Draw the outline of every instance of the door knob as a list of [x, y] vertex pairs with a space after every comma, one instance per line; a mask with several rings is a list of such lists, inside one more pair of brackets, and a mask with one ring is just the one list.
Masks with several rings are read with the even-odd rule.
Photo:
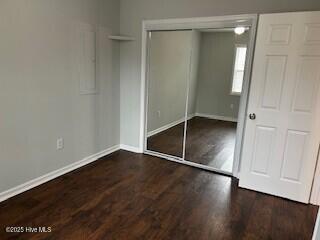
[[256, 119], [256, 114], [255, 113], [251, 113], [250, 115], [249, 113], [249, 119], [254, 120]]

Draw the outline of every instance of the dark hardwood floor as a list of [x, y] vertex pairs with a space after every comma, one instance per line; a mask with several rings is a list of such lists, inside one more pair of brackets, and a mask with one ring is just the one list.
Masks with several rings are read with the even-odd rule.
[[[238, 183], [235, 179], [141, 154], [136, 154], [123, 151], [118, 151], [91, 164], [49, 182], [6, 201], [0, 204], [0, 239], [127, 239], [164, 239], [171, 240], [181, 239], [185, 240], [192, 239], [198, 240], [207, 239], [257, 239], [302, 240], [311, 238], [318, 208], [251, 191], [238, 188]], [[4, 232], [7, 226], [52, 227], [52, 233], [24, 233], [16, 234]]]
[[223, 170], [228, 172], [232, 172], [232, 168], [234, 151], [235, 146], [236, 134], [237, 123], [233, 122], [215, 120], [207, 118], [200, 117], [196, 117], [189, 121], [188, 122], [186, 144], [186, 159], [190, 161], [206, 165]]
[[[187, 127], [186, 150], [185, 160], [209, 166], [229, 172], [232, 172], [233, 157], [235, 144], [237, 123], [232, 122], [215, 120], [201, 117], [195, 117], [188, 121]], [[148, 138], [147, 144], [147, 148], [154, 151], [182, 157], [184, 124], [182, 123], [160, 133]]]
[[148, 137], [147, 142], [147, 149], [149, 150], [179, 157], [183, 157], [183, 149], [184, 127], [184, 122], [177, 125], [159, 133], [150, 137]]

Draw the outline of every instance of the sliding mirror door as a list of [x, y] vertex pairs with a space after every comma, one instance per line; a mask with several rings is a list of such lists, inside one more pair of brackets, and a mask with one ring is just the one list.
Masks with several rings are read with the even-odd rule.
[[149, 32], [148, 47], [147, 94], [146, 139], [146, 150], [169, 155], [181, 158], [184, 156], [184, 143], [185, 121], [188, 83], [191, 54], [192, 31], [153, 31]]
[[227, 173], [232, 173], [235, 146], [239, 107], [243, 82], [245, 71], [246, 51], [249, 40], [249, 28], [243, 28], [241, 29], [228, 28], [224, 29], [212, 29], [195, 31], [194, 35], [192, 61], [191, 66], [191, 75], [189, 84], [188, 105], [188, 117], [185, 152], [185, 160], [195, 163], [207, 166], [215, 170]]

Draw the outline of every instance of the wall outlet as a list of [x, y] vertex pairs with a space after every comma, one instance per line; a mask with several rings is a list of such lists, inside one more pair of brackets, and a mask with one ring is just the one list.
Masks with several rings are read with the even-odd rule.
[[64, 139], [63, 138], [59, 138], [58, 140], [57, 138], [56, 146], [57, 150], [59, 150], [63, 149], [64, 145]]
[[234, 109], [234, 104], [230, 104], [230, 108], [233, 109]]
[[160, 110], [156, 112], [158, 113], [157, 114], [158, 118], [160, 118], [161, 114]]

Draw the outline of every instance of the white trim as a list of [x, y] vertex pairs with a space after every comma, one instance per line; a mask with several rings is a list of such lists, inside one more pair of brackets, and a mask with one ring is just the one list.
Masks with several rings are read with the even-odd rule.
[[[319, 183], [319, 179], [316, 184], [315, 180], [316, 182], [316, 178], [314, 178], [314, 183], [312, 188], [311, 191], [310, 201], [309, 201], [311, 204], [320, 206], [320, 198]], [[317, 174], [314, 175], [317, 176]]]
[[186, 150], [187, 131], [188, 125], [188, 120], [191, 119], [188, 115], [189, 107], [189, 100], [190, 86], [192, 71], [193, 57], [194, 51], [195, 31], [196, 30], [192, 29], [192, 38], [190, 51], [189, 64], [189, 72], [187, 80], [186, 103], [185, 101], [185, 117], [183, 133], [183, 140], [182, 159], [185, 160]]
[[214, 115], [210, 114], [196, 113], [195, 116], [207, 118], [217, 120], [225, 121], [234, 122], [238, 122], [237, 118], [235, 118], [224, 116]]
[[194, 18], [174, 19], [144, 20], [142, 24], [142, 42], [141, 67], [140, 116], [140, 134], [139, 149], [146, 153], [147, 149], [146, 143], [147, 135], [146, 125], [147, 119], [146, 108], [148, 95], [146, 86], [147, 84], [148, 64], [147, 60], [148, 48], [148, 31], [165, 30], [176, 30], [216, 28], [234, 27], [238, 26], [251, 27], [250, 38], [248, 45], [246, 72], [243, 85], [243, 90], [240, 101], [236, 142], [233, 167], [233, 171], [232, 172], [233, 176], [238, 177], [243, 136], [246, 117], [247, 104], [252, 62], [258, 14], [244, 14], [242, 15], [236, 15], [222, 16], [208, 17]]
[[228, 172], [225, 171], [214, 167], [201, 164], [200, 164], [186, 160], [183, 160], [183, 158], [175, 156], [162, 153], [149, 150], [145, 150], [145, 152], [144, 153], [149, 155], [154, 156], [167, 161], [170, 161], [194, 167], [205, 170], [216, 172], [229, 176], [232, 176], [232, 173]]
[[[197, 113], [189, 115], [187, 119], [190, 120], [196, 116], [198, 117], [202, 117], [211, 119], [225, 121], [231, 122], [235, 122], [239, 121], [235, 118], [223, 116], [207, 114]], [[170, 123], [154, 130], [150, 131], [147, 133], [147, 137], [150, 137], [164, 131], [169, 129], [175, 126], [184, 122], [185, 120], [184, 116], [183, 118], [180, 119], [176, 121]]]
[[182, 118], [178, 120], [163, 126], [154, 130], [150, 131], [147, 133], [147, 137], [150, 137], [164, 131], [169, 129], [184, 122], [185, 120], [185, 118]]
[[177, 30], [196, 29], [225, 28], [238, 26], [242, 26], [247, 27], [251, 26], [253, 20], [257, 18], [257, 14], [243, 14], [241, 15], [233, 15], [217, 16], [209, 17], [187, 18], [175, 18], [169, 19], [147, 20], [143, 21], [144, 28], [143, 29], [147, 31], [152, 30]]
[[318, 211], [317, 217], [316, 221], [313, 234], [312, 240], [319, 240], [320, 238], [320, 228], [319, 230], [320, 226], [320, 213], [318, 209]]
[[123, 150], [135, 153], [141, 153], [144, 151], [141, 151], [141, 149], [137, 147], [129, 146], [131, 145], [120, 144], [120, 149]]
[[[169, 129], [184, 122], [185, 122], [185, 117], [184, 117], [180, 119], [165, 125], [161, 127], [154, 130], [150, 131], [147, 133], [147, 137], [150, 137], [164, 131]], [[188, 116], [188, 120], [192, 119], [195, 115], [193, 114]]]
[[120, 35], [109, 35], [109, 37], [107, 37], [111, 40], [122, 41], [133, 41], [136, 39], [130, 36]]
[[244, 134], [245, 134], [245, 126], [247, 119], [247, 107], [249, 95], [252, 68], [255, 46], [256, 35], [258, 19], [258, 14], [252, 21], [250, 32], [249, 42], [247, 44], [247, 52], [245, 69], [245, 73], [240, 100], [238, 115], [238, 122], [236, 135], [236, 139], [234, 155], [233, 169], [232, 171], [234, 177], [239, 178], [240, 174], [240, 166], [242, 150]]
[[310, 200], [308, 201], [312, 204], [320, 206], [320, 145], [319, 143], [317, 158], [314, 174], [312, 186], [310, 196]]
[[145, 109], [147, 100], [146, 87], [146, 81], [148, 72], [147, 71], [148, 67], [147, 66], [148, 40], [147, 42], [148, 33], [147, 35], [146, 25], [145, 21], [143, 21], [142, 25], [142, 47], [141, 58], [142, 56], [141, 63], [141, 76], [140, 103], [140, 124], [139, 145], [139, 151], [143, 152], [146, 145], [146, 139], [145, 135], [147, 131], [145, 122], [146, 122], [147, 115], [145, 114], [146, 110]]
[[0, 202], [4, 201], [14, 196], [31, 189], [40, 185], [56, 178], [72, 171], [79, 168], [91, 163], [107, 155], [119, 150], [120, 149], [119, 145], [116, 145], [97, 153], [85, 158], [81, 160], [66, 166], [62, 168], [58, 169], [46, 174], [34, 179], [22, 184], [0, 193]]

